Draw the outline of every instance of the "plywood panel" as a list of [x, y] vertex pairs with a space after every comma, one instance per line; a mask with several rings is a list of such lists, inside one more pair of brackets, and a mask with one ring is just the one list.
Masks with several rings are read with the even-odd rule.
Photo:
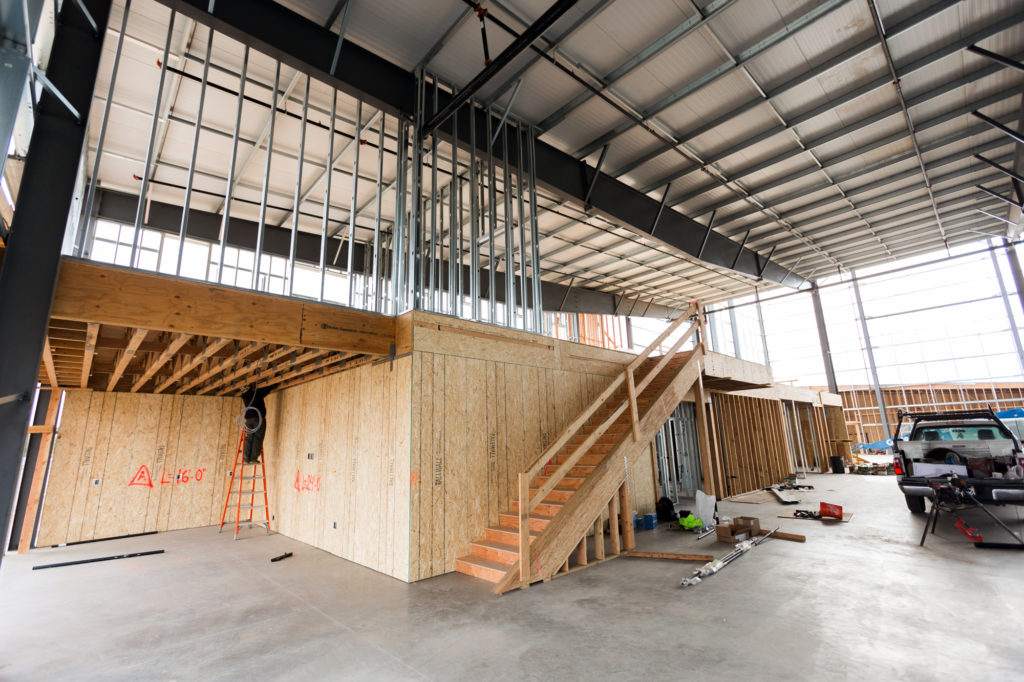
[[[268, 398], [268, 407], [275, 430], [267, 457], [271, 501], [278, 529], [283, 534], [400, 579], [410, 580], [410, 503], [424, 504], [426, 490], [422, 483], [421, 463], [410, 463], [410, 428], [412, 423], [431, 425], [429, 419], [411, 413], [410, 390], [413, 377], [414, 358], [410, 355], [393, 361], [360, 367], [277, 392]], [[415, 554], [421, 554], [422, 518], [417, 518]], [[416, 381], [423, 384], [423, 362], [416, 361]]]
[[[518, 498], [517, 477], [634, 356], [542, 338], [521, 332], [415, 313], [412, 387], [413, 471], [418, 472], [420, 489], [412, 493], [413, 550], [409, 575], [418, 580], [453, 570], [455, 558], [468, 552], [469, 545]], [[646, 460], [631, 467], [631, 473], [646, 481], [634, 504], [653, 509], [650, 462]]]
[[208, 525], [219, 513], [224, 489], [215, 472], [228, 470], [225, 460], [235, 452], [223, 443], [233, 430], [234, 400], [230, 398], [74, 391], [67, 394], [61, 430], [47, 482], [38, 545], [54, 544], [143, 532]]

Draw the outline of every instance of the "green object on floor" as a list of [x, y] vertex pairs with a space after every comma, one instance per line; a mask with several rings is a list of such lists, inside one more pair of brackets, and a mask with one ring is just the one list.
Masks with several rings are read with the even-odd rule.
[[679, 523], [684, 529], [691, 530], [703, 527], [703, 522], [691, 513], [687, 516], [679, 519]]

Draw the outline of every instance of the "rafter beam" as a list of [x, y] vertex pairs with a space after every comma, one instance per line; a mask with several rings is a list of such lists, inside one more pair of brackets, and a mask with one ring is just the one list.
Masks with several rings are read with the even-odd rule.
[[162, 367], [175, 356], [178, 352], [193, 336], [192, 334], [179, 333], [173, 336], [164, 350], [152, 360], [146, 370], [136, 381], [131, 387], [130, 392], [135, 393], [151, 379], [156, 373]]
[[266, 384], [265, 380], [275, 375], [326, 355], [331, 352], [323, 350], [308, 350], [283, 363], [273, 365], [253, 376], [228, 384], [221, 388], [217, 394], [221, 396], [235, 393], [249, 383]]
[[99, 333], [100, 325], [95, 323], [88, 323], [87, 328], [82, 367], [81, 372], [80, 388], [87, 388]]
[[[255, 344], [239, 352], [236, 356], [229, 358], [230, 362], [221, 366], [217, 371], [207, 374], [206, 372], [181, 390], [188, 390], [198, 385], [211, 376], [215, 376], [220, 371], [226, 371], [223, 376], [211, 382], [197, 391], [197, 395], [203, 395], [250, 372], [254, 369], [243, 365], [236, 368], [232, 371], [228, 371], [232, 366], [242, 364], [241, 361], [256, 351], [264, 348], [266, 344]], [[265, 358], [260, 360], [259, 364], [271, 363], [275, 362], [280, 358], [297, 351], [294, 347], [283, 346], [267, 354]]]
[[132, 333], [125, 350], [121, 352], [115, 365], [114, 370], [109, 378], [106, 391], [113, 391], [118, 382], [130, 363], [134, 358], [137, 349], [148, 334], [150, 330], [143, 328], [137, 328]]
[[229, 357], [203, 371], [196, 377], [176, 390], [175, 394], [182, 394], [221, 372], [226, 370], [242, 362], [249, 356], [268, 345], [261, 342], [253, 342], [238, 350]]
[[219, 338], [211, 340], [201, 353], [195, 356], [190, 360], [185, 362], [166, 379], [154, 389], [153, 393], [160, 393], [178, 381], [215, 354], [219, 350], [233, 341], [231, 338]]

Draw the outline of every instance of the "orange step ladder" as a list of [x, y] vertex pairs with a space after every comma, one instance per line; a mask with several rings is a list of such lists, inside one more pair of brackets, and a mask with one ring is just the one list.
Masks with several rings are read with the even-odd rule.
[[[266, 473], [262, 448], [258, 462], [250, 465], [240, 460], [246, 433], [242, 428], [234, 462], [231, 481], [226, 495], [219, 532], [223, 530], [228, 509], [231, 504], [231, 496], [237, 495], [233, 508], [236, 512], [234, 523], [234, 540], [238, 539], [240, 525], [253, 526], [265, 526], [268, 534], [270, 533], [270, 519], [269, 504], [266, 485]], [[254, 510], [264, 509], [265, 520], [254, 520]], [[257, 505], [257, 495], [263, 495], [263, 505]], [[246, 476], [247, 465], [253, 467]], [[244, 512], [248, 512], [248, 519], [242, 518]], [[245, 481], [252, 481], [246, 490]], [[261, 481], [261, 485], [258, 489], [256, 481]], [[243, 498], [247, 498], [247, 504], [243, 504]]]

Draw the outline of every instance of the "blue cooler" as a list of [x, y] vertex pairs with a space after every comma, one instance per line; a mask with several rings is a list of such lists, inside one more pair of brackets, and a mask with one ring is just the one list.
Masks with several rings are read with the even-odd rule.
[[648, 530], [652, 530], [657, 528], [657, 516], [654, 514], [646, 514], [643, 520], [644, 524], [644, 528]]

